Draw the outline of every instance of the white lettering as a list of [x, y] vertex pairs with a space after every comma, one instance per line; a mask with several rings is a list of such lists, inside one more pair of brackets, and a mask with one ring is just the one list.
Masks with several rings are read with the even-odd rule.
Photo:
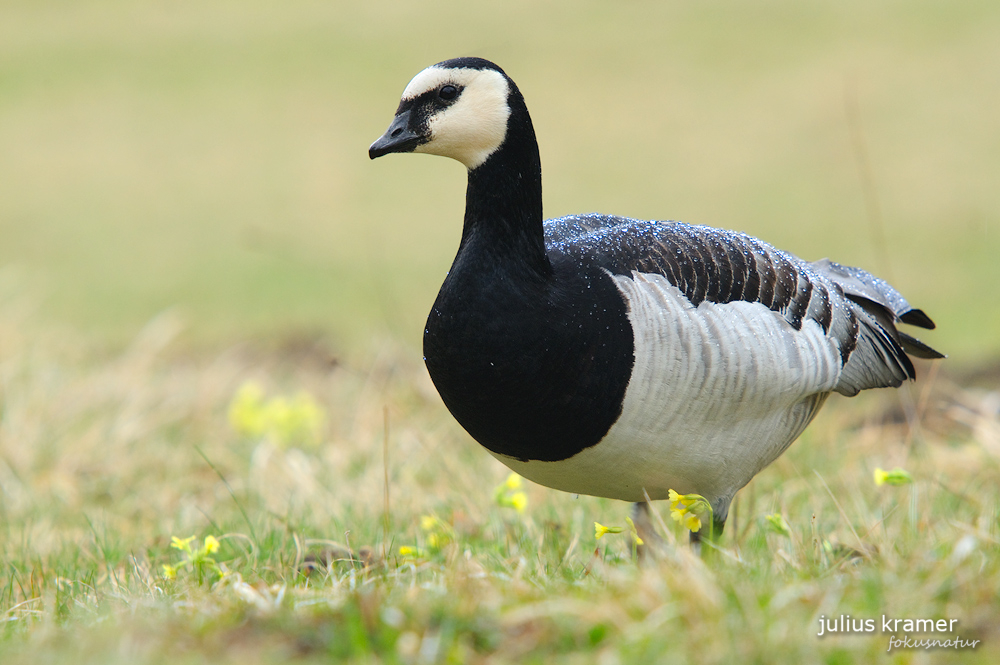
[[928, 650], [934, 648], [952, 648], [956, 649], [967, 648], [974, 648], [979, 644], [980, 640], [966, 641], [960, 638], [940, 640], [941, 639], [931, 639], [911, 640], [906, 634], [901, 639], [892, 634], [889, 639], [887, 652], [891, 652], [894, 649], [921, 649]]

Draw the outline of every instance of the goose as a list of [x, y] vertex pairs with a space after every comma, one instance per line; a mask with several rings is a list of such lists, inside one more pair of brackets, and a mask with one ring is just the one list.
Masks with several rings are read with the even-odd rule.
[[523, 477], [553, 489], [633, 502], [637, 514], [650, 510], [646, 502], [668, 498], [670, 490], [703, 496], [712, 506], [714, 533], [721, 535], [734, 494], [786, 450], [810, 422], [833, 391], [850, 397], [867, 388], [896, 387], [916, 376], [910, 357], [941, 358], [942, 354], [896, 327], [899, 322], [932, 330], [934, 323], [886, 282], [860, 269], [825, 260], [810, 263], [743, 233], [677, 222], [640, 220], [602, 214], [581, 214], [543, 221], [540, 153], [522, 92], [499, 66], [482, 58], [464, 57], [441, 62], [418, 73], [406, 86], [390, 126], [368, 149], [371, 160], [390, 153], [424, 153], [454, 158], [466, 166], [468, 178], [464, 224], [457, 254], [428, 316], [423, 338], [424, 361], [441, 399], [462, 427], [497, 459]]

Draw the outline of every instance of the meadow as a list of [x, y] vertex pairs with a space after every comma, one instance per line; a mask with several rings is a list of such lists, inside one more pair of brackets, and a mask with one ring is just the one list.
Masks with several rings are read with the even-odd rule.
[[[499, 663], [851, 663], [996, 662], [1000, 652], [1000, 290], [1000, 6], [986, 1], [701, 3], [509, 2], [486, 8], [458, 2], [8, 1], [0, 4], [0, 663], [270, 663], [274, 662]], [[664, 505], [656, 511], [667, 547], [656, 561], [635, 562], [628, 532], [596, 538], [594, 523], [625, 527], [627, 504], [518, 484], [451, 419], [426, 375], [419, 353], [423, 321], [459, 241], [465, 179], [459, 163], [409, 154], [368, 162], [367, 145], [385, 130], [408, 78], [430, 63], [469, 53], [496, 60], [519, 84], [532, 114], [542, 151], [546, 216], [596, 211], [739, 228], [800, 256], [862, 266], [889, 279], [939, 325], [920, 337], [950, 357], [917, 366], [918, 381], [901, 389], [833, 399], [796, 444], [740, 493], [720, 548], [696, 557]], [[881, 617], [957, 620], [954, 631], [931, 636], [977, 642], [975, 648], [890, 648]], [[822, 619], [873, 619], [876, 631], [819, 635]], [[875, 470], [899, 468], [913, 478], [900, 486], [874, 483]]]

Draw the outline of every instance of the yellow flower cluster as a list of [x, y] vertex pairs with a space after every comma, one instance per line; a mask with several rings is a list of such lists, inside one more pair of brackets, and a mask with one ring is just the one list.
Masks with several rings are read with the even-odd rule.
[[712, 510], [711, 506], [705, 498], [698, 494], [689, 494], [681, 495], [671, 488], [668, 492], [668, 500], [670, 504], [672, 518], [691, 532], [698, 532], [702, 526], [701, 515], [708, 514], [711, 518]]
[[511, 508], [515, 509], [518, 513], [523, 514], [527, 508], [528, 500], [525, 492], [521, 491], [522, 481], [521, 477], [517, 474], [512, 472], [508, 476], [505, 481], [496, 488], [494, 494], [494, 501], [498, 506]]
[[165, 577], [170, 580], [175, 579], [179, 570], [186, 567], [191, 567], [197, 575], [199, 584], [202, 582], [207, 572], [223, 577], [226, 573], [219, 565], [216, 560], [208, 555], [218, 552], [220, 545], [219, 541], [213, 536], [209, 535], [204, 540], [201, 547], [196, 548], [191, 545], [195, 540], [194, 536], [182, 539], [173, 535], [171, 539], [171, 547], [184, 553], [186, 559], [175, 565], [163, 564], [162, 569]]
[[311, 395], [303, 391], [292, 397], [277, 396], [266, 400], [263, 388], [257, 383], [251, 381], [243, 384], [235, 394], [229, 406], [228, 415], [231, 426], [240, 435], [252, 439], [267, 438], [280, 447], [295, 445], [314, 447], [321, 442], [325, 418], [324, 412]]
[[910, 473], [898, 467], [890, 471], [886, 471], [880, 468], [875, 468], [874, 473], [874, 481], [876, 486], [889, 485], [898, 486], [912, 483], [914, 481]]
[[433, 550], [439, 550], [449, 543], [454, 539], [454, 533], [451, 525], [435, 515], [425, 515], [421, 517], [421, 528], [425, 533], [426, 544]]
[[429, 552], [437, 552], [453, 541], [455, 536], [453, 527], [436, 515], [423, 515], [420, 519], [420, 526], [424, 534], [424, 540], [427, 546], [427, 550], [414, 545], [403, 545], [398, 548], [398, 553], [401, 558], [407, 560], [416, 560], [426, 558]]

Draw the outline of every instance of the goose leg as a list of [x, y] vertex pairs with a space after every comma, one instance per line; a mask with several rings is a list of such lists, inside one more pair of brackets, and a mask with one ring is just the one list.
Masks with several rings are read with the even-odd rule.
[[713, 515], [711, 537], [709, 536], [709, 532], [704, 527], [697, 532], [691, 531], [689, 541], [693, 551], [698, 554], [701, 554], [701, 544], [703, 540], [710, 540], [717, 543], [721, 537], [725, 526], [726, 520], [725, 515], [721, 518]]
[[631, 517], [639, 538], [644, 542], [636, 547], [636, 554], [639, 561], [655, 558], [656, 552], [664, 547], [664, 542], [655, 529], [651, 516], [651, 508], [647, 502], [638, 502], [633, 504]]
[[[662, 538], [656, 531], [652, 518], [650, 505], [646, 502], [638, 502], [633, 504], [631, 517], [637, 533], [643, 544], [636, 547], [636, 553], [639, 560], [655, 558], [658, 551], [663, 549], [665, 544]], [[709, 539], [709, 529], [703, 528], [697, 532], [690, 532], [689, 539], [692, 550], [696, 553], [701, 554], [701, 541]], [[716, 543], [721, 538], [726, 522], [726, 516], [720, 518], [714, 514], [712, 524], [712, 538]], [[728, 503], [725, 507], [728, 513]]]

